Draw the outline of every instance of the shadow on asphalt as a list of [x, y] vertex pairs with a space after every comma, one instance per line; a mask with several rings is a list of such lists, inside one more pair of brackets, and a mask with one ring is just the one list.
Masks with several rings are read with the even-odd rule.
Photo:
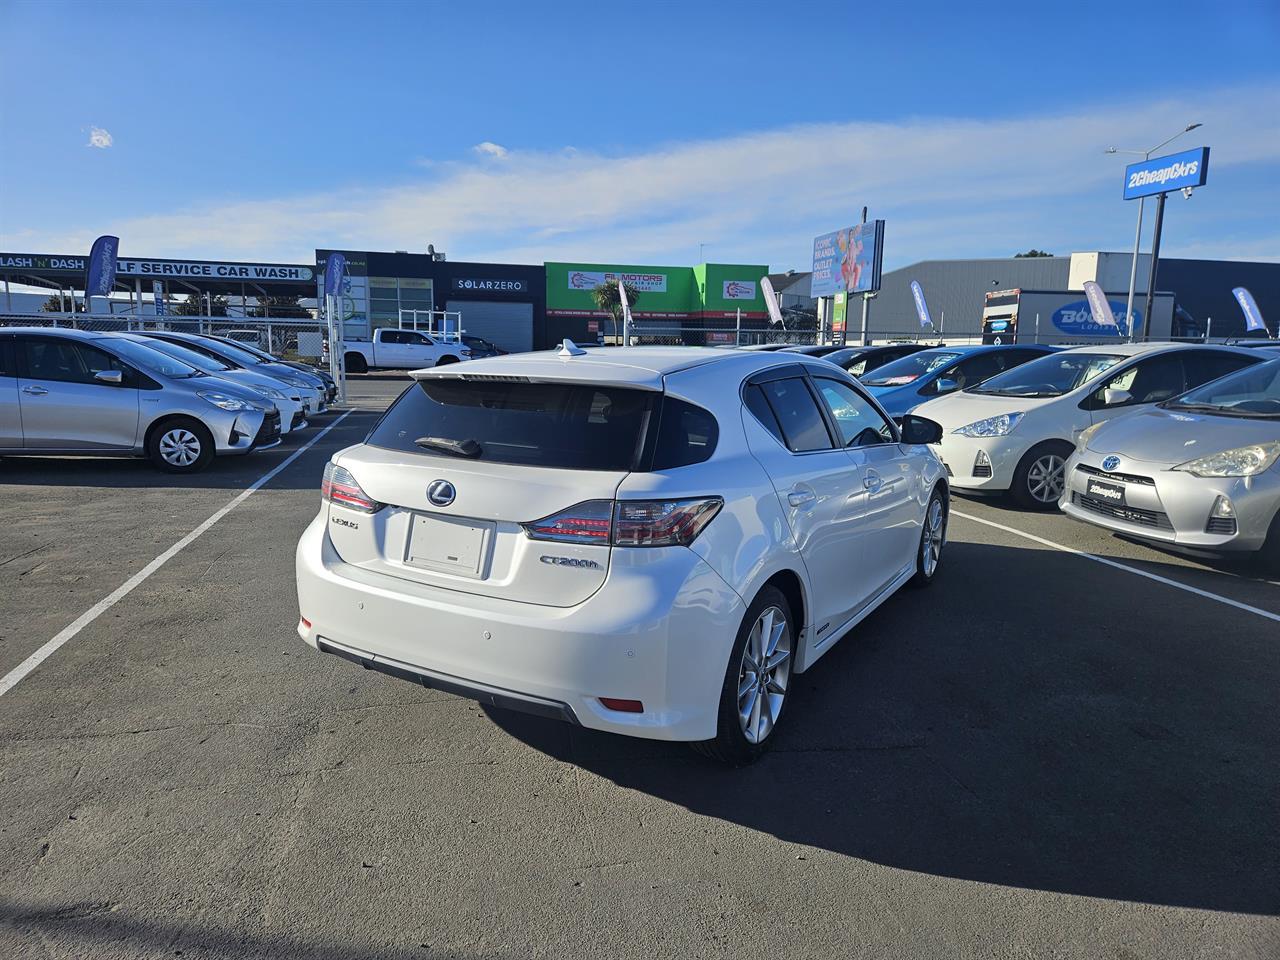
[[[0, 488], [7, 484], [55, 487], [182, 489], [244, 489], [311, 440], [342, 414], [331, 413], [312, 418], [308, 428], [295, 434], [286, 435], [279, 446], [245, 455], [215, 458], [204, 471], [187, 475], [167, 473], [157, 469], [145, 458], [6, 456], [0, 459]], [[338, 428], [350, 443], [363, 436], [376, 419], [377, 413], [356, 410]], [[319, 476], [298, 475], [287, 479], [282, 477], [272, 481], [273, 487], [291, 489], [319, 487]]]
[[0, 899], [0, 932], [7, 926], [22, 936], [35, 934], [32, 943], [42, 943], [51, 957], [55, 944], [68, 952], [60, 955], [81, 957], [106, 956], [181, 956], [273, 960], [291, 958], [314, 960], [427, 960], [438, 955], [459, 956], [455, 950], [432, 950], [430, 943], [415, 943], [396, 948], [378, 947], [364, 950], [344, 945], [306, 941], [284, 934], [256, 935], [246, 930], [225, 930], [188, 923], [168, 923], [132, 917], [103, 903], [75, 904], [53, 909], [33, 910]]
[[[1224, 620], [1201, 601], [1138, 581], [1108, 594], [1106, 578], [1090, 578], [1094, 596], [1075, 596], [1068, 587], [1082, 581], [1080, 560], [1054, 551], [955, 542], [944, 574], [928, 591], [902, 591], [798, 680], [790, 714], [773, 751], [749, 769], [721, 769], [678, 744], [629, 739], [494, 709], [489, 716], [509, 734], [552, 757], [688, 810], [801, 844], [901, 869], [992, 884], [1120, 900], [1262, 914], [1280, 913], [1280, 765], [1274, 692], [1280, 680], [1273, 624], [1232, 613], [1229, 628], [1205, 629]], [[931, 605], [936, 629], [922, 632], [921, 604]]]

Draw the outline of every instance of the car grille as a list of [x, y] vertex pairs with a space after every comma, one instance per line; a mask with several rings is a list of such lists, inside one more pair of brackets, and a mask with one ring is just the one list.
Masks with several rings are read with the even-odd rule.
[[1076, 469], [1087, 474], [1115, 482], [1124, 482], [1142, 485], [1154, 486], [1155, 482], [1153, 478], [1145, 476], [1122, 473], [1116, 473], [1106, 472], [1084, 464], [1077, 464]]
[[280, 437], [280, 414], [278, 410], [272, 410], [264, 415], [262, 423], [254, 440], [254, 447], [272, 442]]
[[1211, 517], [1208, 521], [1206, 527], [1206, 532], [1211, 534], [1232, 535], [1236, 534], [1237, 530], [1236, 520], [1231, 517]]
[[1109, 503], [1072, 491], [1072, 503], [1083, 509], [1119, 520], [1152, 528], [1171, 531], [1173, 527], [1166, 513], [1146, 509]]

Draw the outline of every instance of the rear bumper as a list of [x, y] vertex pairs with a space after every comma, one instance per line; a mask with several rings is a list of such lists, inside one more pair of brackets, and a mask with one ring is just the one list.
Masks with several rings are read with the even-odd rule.
[[[380, 671], [486, 702], [572, 721], [602, 731], [661, 740], [705, 740], [715, 735], [718, 704], [728, 660], [746, 606], [703, 560], [688, 549], [616, 550], [603, 586], [587, 600], [573, 607], [555, 607], [459, 593], [365, 570], [343, 562], [326, 534], [327, 512], [323, 510], [298, 542], [296, 566], [300, 611], [310, 626], [300, 622], [299, 635], [310, 645]], [[642, 701], [643, 713], [625, 713], [604, 708], [601, 697]]]

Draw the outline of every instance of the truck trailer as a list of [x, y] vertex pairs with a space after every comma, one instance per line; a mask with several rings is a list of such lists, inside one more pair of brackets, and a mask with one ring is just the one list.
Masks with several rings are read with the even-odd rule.
[[[1099, 323], [1082, 291], [1057, 291], [1015, 289], [987, 292], [982, 316], [982, 343], [989, 344], [1029, 343], [1076, 344], [1127, 341], [1130, 335], [1126, 314], [1127, 293], [1105, 293], [1117, 325]], [[1151, 323], [1144, 322], [1145, 294], [1135, 297], [1133, 314], [1136, 340], [1162, 340], [1203, 337], [1203, 333], [1186, 314], [1175, 311], [1174, 293], [1158, 291], [1153, 297]]]

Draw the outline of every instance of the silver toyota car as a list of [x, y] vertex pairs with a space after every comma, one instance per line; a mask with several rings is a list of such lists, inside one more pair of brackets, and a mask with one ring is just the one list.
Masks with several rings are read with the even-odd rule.
[[161, 470], [186, 473], [204, 468], [215, 455], [243, 454], [279, 443], [279, 413], [275, 406], [243, 386], [204, 374], [198, 369], [140, 343], [113, 334], [53, 328], [1, 328], [0, 333], [0, 455], [74, 455], [147, 456]]
[[1123, 534], [1186, 549], [1205, 552], [1260, 551], [1268, 566], [1280, 563], [1280, 358], [1240, 370], [1158, 405], [1085, 429], [1066, 468], [1067, 484], [1059, 506], [1070, 516]]

